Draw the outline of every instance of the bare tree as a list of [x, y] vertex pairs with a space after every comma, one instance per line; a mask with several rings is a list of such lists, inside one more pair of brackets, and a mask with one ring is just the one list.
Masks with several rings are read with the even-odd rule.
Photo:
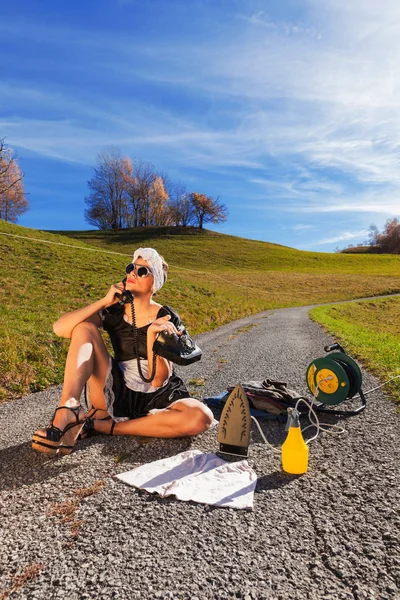
[[167, 202], [168, 201], [167, 180], [166, 175], [157, 173], [154, 166], [150, 162], [138, 161], [133, 163], [131, 174], [126, 177], [126, 188], [129, 200], [130, 213], [133, 227], [154, 225], [159, 226], [169, 224], [170, 220]]
[[99, 154], [97, 158], [97, 164], [93, 178], [88, 181], [90, 192], [89, 196], [84, 199], [88, 207], [85, 211], [85, 219], [91, 224], [103, 229], [113, 229], [126, 227], [128, 218], [128, 209], [127, 205], [128, 199], [126, 180], [131, 172], [132, 167], [129, 159], [121, 157], [118, 149], [113, 149], [109, 151], [104, 151]]
[[129, 158], [122, 158], [118, 149], [99, 153], [93, 178], [87, 182], [91, 192], [85, 199], [86, 206], [85, 219], [91, 224], [102, 229], [108, 229], [149, 226], [181, 225], [197, 224], [201, 229], [206, 222], [219, 223], [226, 220], [228, 209], [216, 199], [196, 192], [189, 194], [182, 183], [172, 183], [165, 174], [156, 171], [154, 165], [148, 162], [140, 161], [131, 162]]
[[396, 254], [400, 254], [400, 224], [398, 218], [387, 219], [382, 233], [376, 235], [376, 244], [381, 252]]
[[199, 228], [202, 229], [204, 223], [208, 222], [217, 223], [223, 222], [226, 220], [228, 212], [226, 207], [218, 201], [219, 200], [199, 193], [194, 192], [190, 194], [190, 200], [193, 207], [194, 214]]
[[379, 232], [377, 227], [375, 224], [371, 224], [368, 230], [368, 240], [365, 245], [369, 245], [373, 246], [376, 245], [377, 241], [377, 236], [378, 238]]
[[85, 210], [85, 218], [87, 222], [101, 230], [106, 230], [111, 229], [111, 222], [109, 208], [106, 203], [101, 199]]
[[170, 220], [167, 202], [168, 200], [168, 194], [165, 187], [163, 178], [159, 175], [155, 175], [150, 189], [149, 196], [150, 201], [149, 206], [149, 224], [156, 226], [164, 226], [170, 224]]
[[170, 185], [170, 189], [169, 210], [172, 223], [177, 226], [187, 226], [193, 223], [194, 215], [193, 207], [187, 190], [183, 183], [179, 181], [179, 182]]
[[5, 145], [4, 139], [0, 139], [0, 218], [4, 220], [16, 223], [18, 217], [28, 209], [29, 205], [25, 195], [23, 183], [23, 174], [20, 168], [14, 151]]
[[128, 196], [133, 225], [133, 227], [149, 225], [150, 203], [150, 193], [155, 175], [155, 167], [150, 163], [139, 161], [134, 163], [131, 174], [126, 176], [126, 188]]

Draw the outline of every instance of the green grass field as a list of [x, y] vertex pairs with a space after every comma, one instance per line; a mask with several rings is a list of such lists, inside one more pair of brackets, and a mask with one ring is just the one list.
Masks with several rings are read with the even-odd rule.
[[[383, 381], [387, 380], [400, 374], [400, 298], [391, 298], [369, 301], [353, 302], [340, 305], [319, 307], [310, 311], [311, 318], [325, 327], [338, 341], [342, 343], [350, 354], [357, 358]], [[390, 392], [396, 400], [400, 403], [400, 379], [397, 379], [385, 386], [385, 390]]]
[[156, 297], [158, 301], [176, 308], [193, 334], [209, 330], [241, 317], [272, 308], [304, 305], [400, 292], [400, 257], [391, 255], [353, 255], [306, 252], [268, 243], [253, 241], [196, 229], [162, 228], [146, 228], [125, 231], [45, 232], [25, 228], [0, 221], [0, 243], [2, 252], [0, 322], [2, 344], [0, 352], [0, 400], [5, 400], [61, 382], [67, 344], [52, 333], [52, 323], [63, 313], [93, 302], [104, 295], [111, 284], [121, 280], [125, 265], [131, 260], [134, 249], [139, 246], [153, 246], [165, 257], [170, 266], [168, 282]]

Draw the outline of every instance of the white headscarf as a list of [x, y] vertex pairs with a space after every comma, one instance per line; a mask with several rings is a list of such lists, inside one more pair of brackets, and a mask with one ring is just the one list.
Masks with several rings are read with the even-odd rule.
[[156, 250], [151, 248], [139, 248], [134, 252], [133, 259], [133, 263], [140, 257], [144, 259], [148, 263], [149, 267], [152, 272], [154, 279], [154, 286], [153, 291], [156, 292], [163, 286], [164, 282], [164, 275], [162, 263], [162, 259]]

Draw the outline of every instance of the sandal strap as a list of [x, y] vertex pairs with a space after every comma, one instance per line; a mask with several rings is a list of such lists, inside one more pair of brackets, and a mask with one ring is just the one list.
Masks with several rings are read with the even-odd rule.
[[110, 436], [112, 436], [116, 422], [112, 420], [111, 416], [110, 416], [106, 419], [95, 419], [95, 417], [92, 417], [86, 418], [81, 433], [83, 433], [84, 437], [80, 439], [86, 439], [86, 437], [90, 437], [99, 433], [95, 428], [94, 425], [94, 421], [97, 420], [110, 420], [112, 421], [110, 430], [108, 434]]
[[58, 442], [60, 439], [63, 433], [61, 430], [53, 425], [49, 426], [51, 427], [46, 428], [46, 439], [47, 439], [54, 442]]
[[87, 433], [91, 432], [90, 433], [95, 431], [94, 426], [94, 418], [87, 418], [82, 429], [82, 432]]
[[76, 420], [76, 424], [80, 423], [79, 418], [79, 413], [82, 409], [82, 407], [80, 405], [76, 407], [61, 406], [55, 409], [53, 420], [56, 413], [58, 411], [62, 409], [66, 409], [71, 411], [74, 413]]
[[[81, 406], [75, 407], [62, 406], [55, 409], [53, 417], [49, 427], [45, 428], [46, 434], [46, 439], [54, 442], [58, 442], [61, 438], [63, 434], [71, 428], [83, 422], [79, 420], [79, 413], [81, 409]], [[57, 411], [62, 409], [67, 409], [73, 412], [76, 418], [76, 422], [68, 423], [62, 430], [54, 425], [53, 422]]]
[[[92, 407], [86, 414], [85, 416], [85, 420], [92, 419], [104, 420], [108, 420], [112, 418], [111, 417], [108, 412], [104, 409], [101, 409]], [[99, 412], [100, 413], [105, 413], [106, 416], [100, 417], [95, 414]]]

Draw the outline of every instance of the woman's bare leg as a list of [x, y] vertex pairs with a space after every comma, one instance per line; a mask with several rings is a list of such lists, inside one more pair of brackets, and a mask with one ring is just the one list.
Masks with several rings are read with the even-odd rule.
[[[170, 407], [154, 414], [150, 414], [144, 417], [116, 423], [113, 430], [113, 435], [130, 435], [169, 438], [189, 436], [196, 435], [208, 429], [213, 421], [213, 416], [211, 410], [196, 399], [188, 398], [176, 402]], [[95, 429], [102, 433], [110, 433], [110, 422], [99, 421], [98, 419], [94, 421]]]
[[[106, 409], [103, 391], [109, 364], [109, 355], [98, 328], [93, 323], [85, 321], [75, 327], [73, 331], [66, 362], [63, 388], [59, 406], [67, 406], [73, 408], [80, 406], [80, 399], [85, 383], [89, 381], [92, 404], [97, 408]], [[53, 424], [61, 429], [75, 418], [70, 411], [64, 410], [56, 412]]]

